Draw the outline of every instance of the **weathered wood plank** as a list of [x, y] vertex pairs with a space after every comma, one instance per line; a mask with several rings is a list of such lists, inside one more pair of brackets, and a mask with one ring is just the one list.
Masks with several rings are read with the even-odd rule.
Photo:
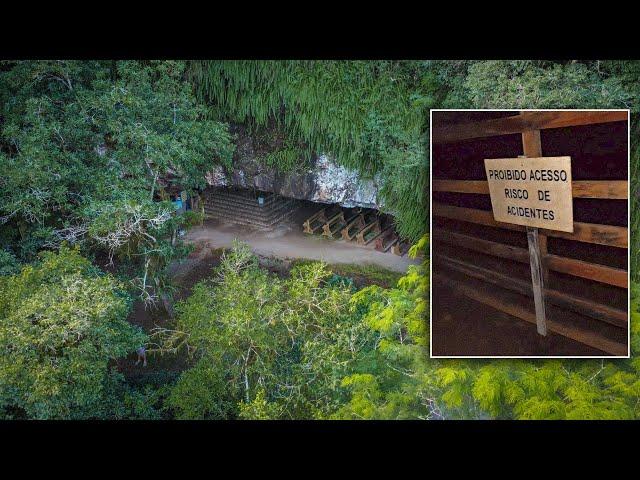
[[343, 240], [352, 241], [355, 237], [358, 232], [365, 226], [365, 219], [363, 214], [358, 214], [356, 218], [346, 225], [341, 231]]
[[392, 246], [399, 239], [395, 234], [393, 226], [389, 226], [383, 231], [375, 238], [375, 250], [385, 252], [389, 250]]
[[[621, 248], [628, 248], [628, 237], [627, 228], [615, 226], [578, 222], [574, 222], [574, 232], [570, 233], [540, 229], [540, 233], [550, 236], [589, 243], [599, 244]], [[460, 207], [434, 202], [432, 205], [432, 215], [472, 223], [518, 231], [525, 231], [525, 227], [517, 225], [498, 222], [494, 220], [492, 212], [483, 210]]]
[[623, 121], [628, 121], [628, 112], [623, 110], [601, 110], [579, 111], [560, 111], [524, 111], [520, 114], [525, 127], [524, 130], [535, 130], [557, 128]]
[[459, 180], [437, 179], [432, 179], [432, 190], [435, 192], [449, 192], [475, 194], [489, 194], [488, 182], [485, 180]]
[[380, 230], [376, 231], [374, 235], [372, 236], [367, 240], [366, 241], [366, 245], [370, 245], [372, 241], [373, 242], [375, 243], [373, 245], [375, 249], [375, 247], [377, 244], [376, 240], [377, 240], [389, 230], [393, 227], [390, 227], [383, 231], [380, 226]]
[[432, 143], [450, 143], [469, 139], [511, 134], [517, 134], [525, 131], [613, 122], [628, 120], [628, 111], [546, 111], [544, 112], [523, 112], [512, 116], [462, 124], [437, 125], [432, 126]]
[[431, 237], [435, 244], [441, 242], [465, 248], [474, 251], [498, 257], [512, 260], [521, 263], [529, 263], [529, 254], [527, 249], [491, 241], [468, 235], [458, 233], [447, 230], [437, 229], [432, 232]]
[[628, 287], [628, 271], [617, 268], [586, 262], [581, 260], [563, 257], [551, 254], [547, 254], [544, 258], [543, 261], [548, 268], [554, 271], [592, 280], [627, 289]]
[[545, 285], [548, 285], [549, 281], [549, 269], [545, 260], [548, 254], [548, 239], [547, 235], [539, 234], [538, 237], [540, 253], [541, 255], [543, 280]]
[[[614, 308], [556, 290], [547, 288], [544, 295], [550, 303], [559, 307], [579, 313], [620, 328], [628, 329], [628, 315], [626, 311]], [[533, 296], [532, 286], [530, 282], [474, 265], [442, 254], [434, 253], [434, 261], [443, 263], [449, 268], [469, 276], [518, 293], [529, 297]]]
[[[628, 288], [628, 272], [625, 270], [575, 259], [546, 253], [543, 257], [543, 264], [549, 269], [555, 271], [623, 288]], [[432, 240], [436, 243], [441, 242], [461, 247], [478, 252], [523, 263], [529, 263], [529, 254], [526, 249], [487, 240], [446, 230], [438, 229], [431, 234]]]
[[397, 241], [392, 247], [392, 252], [396, 255], [400, 256], [404, 256], [408, 251], [410, 247], [410, 246], [409, 242], [405, 241]]
[[[326, 208], [322, 208], [322, 209], [312, 215], [303, 222], [303, 232], [309, 234], [313, 234], [317, 230], [322, 227], [322, 225], [326, 220]], [[317, 222], [321, 222], [315, 226], [311, 226]]]
[[543, 276], [541, 255], [538, 237], [538, 228], [527, 227], [527, 235], [530, 258], [530, 264], [532, 284], [536, 316], [537, 331], [541, 335], [546, 336], [547, 332], [545, 308], [544, 280]]
[[573, 198], [616, 199], [628, 199], [628, 182], [623, 180], [607, 180], [603, 181], [584, 180], [580, 181], [572, 181], [572, 194]]
[[340, 211], [326, 221], [326, 225], [327, 224], [331, 226], [334, 223], [341, 220], [342, 221], [344, 221], [344, 213], [341, 211]]
[[[534, 129], [532, 130], [526, 130], [522, 131], [522, 135], [523, 153], [525, 157], [529, 157], [534, 158], [542, 157], [541, 138], [539, 129]], [[520, 115], [525, 115], [524, 113]]]
[[[547, 332], [546, 318], [545, 299], [544, 280], [548, 277], [548, 273], [544, 267], [542, 261], [543, 253], [546, 254], [547, 247], [546, 235], [539, 235], [539, 228], [526, 227], [527, 234], [528, 246], [530, 257], [530, 266], [536, 317], [537, 332], [541, 335], [546, 336]], [[542, 157], [541, 135], [539, 129], [522, 131], [523, 156], [534, 158]], [[568, 206], [571, 210], [571, 214], [570, 219], [573, 220], [572, 206], [570, 198], [567, 199]], [[564, 161], [570, 163], [570, 159]], [[569, 175], [571, 170], [569, 166]], [[569, 223], [569, 227], [573, 226]]]
[[334, 235], [342, 229], [346, 224], [344, 217], [344, 213], [341, 209], [340, 211], [330, 218], [326, 222], [323, 226], [323, 231], [322, 235], [330, 238], [334, 238]]
[[357, 243], [361, 245], [366, 245], [372, 240], [370, 239], [368, 240], [365, 238], [372, 229], [375, 234], [380, 232], [381, 229], [379, 220], [374, 220], [367, 225], [361, 230], [356, 234]]
[[348, 224], [358, 217], [358, 216], [362, 214], [362, 208], [359, 207], [350, 213], [350, 216], [344, 218], [345, 222]]
[[[609, 181], [586, 180], [572, 181], [572, 198], [616, 199], [628, 199], [628, 182], [615, 180]], [[478, 194], [489, 194], [489, 190], [487, 180], [457, 180], [435, 179], [432, 182], [432, 190], [435, 192], [448, 192]]]

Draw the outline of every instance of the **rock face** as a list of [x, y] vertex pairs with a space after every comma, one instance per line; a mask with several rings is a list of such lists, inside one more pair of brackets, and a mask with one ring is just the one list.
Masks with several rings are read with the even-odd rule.
[[215, 187], [234, 187], [253, 188], [264, 191], [273, 192], [288, 197], [322, 203], [336, 203], [346, 207], [360, 207], [380, 209], [382, 205], [379, 193], [379, 179], [369, 180], [362, 180], [357, 172], [346, 169], [325, 155], [315, 158], [312, 167], [303, 173], [285, 174], [267, 166], [258, 160], [251, 145], [239, 145], [234, 161], [234, 170], [226, 173], [222, 166], [216, 166], [205, 176], [208, 184]]

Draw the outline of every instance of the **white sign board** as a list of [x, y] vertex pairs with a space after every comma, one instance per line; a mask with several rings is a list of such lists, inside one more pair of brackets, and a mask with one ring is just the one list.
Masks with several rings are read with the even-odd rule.
[[573, 232], [573, 213], [571, 163], [570, 156], [559, 157], [485, 159], [485, 167], [495, 221], [567, 232]]

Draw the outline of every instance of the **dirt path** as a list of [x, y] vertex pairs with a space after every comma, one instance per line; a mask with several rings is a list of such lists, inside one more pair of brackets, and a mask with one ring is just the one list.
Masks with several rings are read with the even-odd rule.
[[[153, 381], [157, 378], [172, 378], [190, 366], [192, 361], [183, 349], [176, 354], [168, 353], [161, 355], [152, 351], [156, 346], [153, 339], [147, 346], [148, 350], [148, 366], [136, 365], [137, 355], [133, 352], [127, 357], [116, 362], [118, 369], [130, 380], [135, 382], [146, 381]], [[176, 289], [173, 294], [174, 302], [188, 297], [194, 285], [201, 280], [210, 277], [214, 267], [219, 265], [221, 252], [200, 246], [185, 259], [174, 263], [169, 268], [170, 274], [175, 283]], [[136, 301], [129, 317], [129, 322], [142, 328], [146, 333], [151, 334], [157, 328], [171, 328], [172, 320], [169, 314], [162, 308], [145, 308], [141, 301]]]
[[[219, 264], [222, 249], [232, 247], [234, 238], [247, 243], [260, 258], [261, 266], [279, 274], [288, 271], [289, 260], [300, 259], [322, 260], [331, 264], [356, 264], [363, 265], [372, 264], [397, 272], [404, 273], [410, 264], [416, 264], [420, 261], [387, 253], [382, 253], [353, 243], [302, 234], [293, 220], [269, 231], [208, 221], [203, 227], [193, 227], [185, 237], [186, 241], [195, 244], [196, 248], [187, 258], [172, 264], [169, 268], [169, 273], [177, 287], [173, 299], [177, 300], [188, 297], [195, 283], [210, 276], [214, 267]], [[161, 355], [150, 353], [148, 368], [135, 364], [136, 357], [135, 353], [117, 362], [119, 370], [131, 380], [144, 381], [167, 374], [176, 374], [188, 367], [190, 360], [183, 352], [177, 355], [171, 354]], [[155, 327], [167, 327], [171, 322], [169, 314], [162, 309], [145, 309], [141, 302], [136, 302], [129, 318], [130, 322], [141, 327], [150, 334]]]
[[194, 227], [186, 234], [185, 241], [197, 243], [204, 242], [211, 248], [231, 248], [234, 238], [247, 243], [257, 255], [268, 257], [275, 257], [285, 259], [304, 259], [321, 260], [328, 263], [373, 264], [397, 272], [405, 272], [410, 264], [418, 264], [420, 260], [397, 256], [390, 252], [382, 253], [373, 249], [342, 240], [331, 240], [318, 235], [306, 235], [293, 225], [289, 224], [282, 224], [271, 230], [260, 230], [244, 226], [224, 224], [208, 220], [203, 227]]

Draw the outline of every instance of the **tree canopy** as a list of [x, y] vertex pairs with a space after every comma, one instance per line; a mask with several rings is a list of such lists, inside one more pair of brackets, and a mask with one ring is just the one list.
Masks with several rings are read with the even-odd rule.
[[[638, 191], [638, 101], [640, 97], [640, 62], [621, 61], [46, 61], [0, 62], [0, 418], [363, 419], [508, 418], [529, 419], [638, 418], [640, 364], [636, 358], [617, 360], [528, 360], [492, 361], [438, 360], [428, 358], [428, 126], [429, 108], [632, 108], [631, 187]], [[422, 265], [411, 267], [395, 285], [358, 287], [320, 262], [303, 262], [281, 276], [268, 271], [243, 244], [224, 254], [220, 265], [177, 306], [175, 322], [152, 334], [164, 352], [186, 352], [189, 360], [179, 372], [142, 385], [124, 376], [117, 364], [151, 339], [128, 321], [133, 301], [153, 303], [171, 288], [166, 267], [189, 251], [174, 234], [195, 219], [186, 215], [176, 216], [168, 194], [177, 190], [194, 190], [205, 186], [205, 174], [215, 163], [231, 170], [236, 142], [229, 125], [242, 124], [256, 137], [275, 130], [283, 139], [264, 160], [285, 175], [310, 156], [325, 153], [343, 165], [380, 180], [385, 210], [394, 214], [401, 234], [414, 242], [413, 252], [425, 255]], [[638, 196], [631, 195], [632, 356], [640, 351]]]
[[[313, 262], [293, 267], [287, 279], [281, 279], [261, 268], [247, 246], [238, 244], [233, 250], [225, 254], [212, 279], [198, 284], [189, 298], [177, 307], [178, 317], [175, 331], [164, 338], [166, 349], [187, 348], [195, 358], [195, 366], [181, 376], [167, 401], [178, 418], [264, 418], [279, 419], [314, 418], [411, 418], [424, 407], [419, 396], [414, 397], [413, 377], [426, 355], [421, 302], [418, 307], [411, 302], [419, 296], [413, 283], [421, 278], [416, 270], [404, 280], [402, 288], [383, 293], [379, 287], [371, 287], [354, 294], [352, 289], [344, 284], [329, 282], [331, 274], [322, 263]], [[361, 404], [364, 387], [374, 389], [383, 413]], [[383, 306], [388, 302], [397, 302], [403, 309]], [[363, 385], [371, 380], [375, 385]]]
[[70, 419], [114, 417], [124, 408], [124, 398], [117, 398], [115, 391], [121, 386], [122, 378], [109, 363], [134, 351], [146, 342], [146, 335], [125, 321], [131, 302], [123, 286], [110, 275], [103, 275], [74, 249], [63, 246], [58, 253], [44, 252], [37, 263], [23, 267], [20, 273], [0, 277], [0, 409], [0, 416], [45, 419], [65, 418]]
[[18, 256], [28, 261], [43, 247], [54, 247], [63, 241], [82, 242], [90, 252], [102, 251], [126, 257], [128, 263], [140, 270], [134, 281], [144, 299], [155, 299], [154, 287], [160, 287], [161, 272], [178, 251], [166, 239], [184, 218], [175, 218], [164, 187], [173, 181], [186, 190], [205, 186], [204, 174], [214, 162], [229, 164], [234, 148], [226, 124], [205, 119], [205, 108], [196, 101], [190, 83], [185, 80], [186, 63], [182, 62], [140, 62], [27, 61], [6, 63], [0, 73], [0, 100], [2, 111], [0, 162], [3, 172], [0, 182], [0, 238]]

